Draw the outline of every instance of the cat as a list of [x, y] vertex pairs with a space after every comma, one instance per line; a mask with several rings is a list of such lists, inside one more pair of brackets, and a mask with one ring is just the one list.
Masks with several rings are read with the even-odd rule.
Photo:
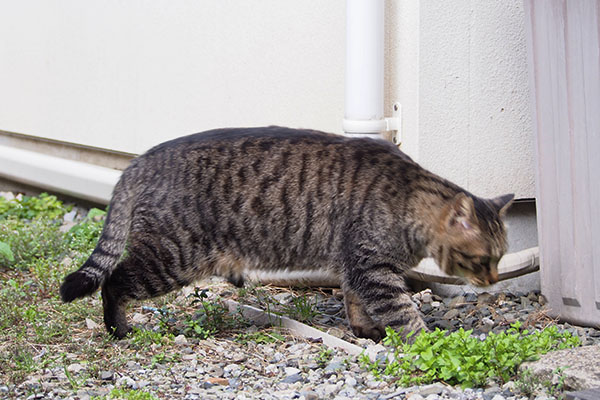
[[411, 299], [405, 281], [405, 273], [430, 255], [447, 274], [462, 276], [481, 287], [498, 281], [498, 262], [508, 247], [502, 218], [515, 196], [511, 194], [491, 199], [482, 199], [424, 169], [389, 142], [367, 138], [351, 138], [310, 130], [300, 130], [273, 126], [261, 128], [235, 128], [214, 130], [187, 136], [160, 144], [133, 160], [115, 187], [101, 236], [89, 259], [76, 271], [67, 275], [60, 289], [62, 300], [66, 302], [91, 294], [101, 286], [105, 325], [110, 334], [122, 339], [130, 330], [125, 313], [127, 302], [159, 296], [211, 275], [223, 276], [237, 286], [243, 286], [245, 271], [320, 271], [337, 277], [341, 285], [350, 327], [356, 336], [380, 340], [387, 325], [405, 334], [427, 328]]

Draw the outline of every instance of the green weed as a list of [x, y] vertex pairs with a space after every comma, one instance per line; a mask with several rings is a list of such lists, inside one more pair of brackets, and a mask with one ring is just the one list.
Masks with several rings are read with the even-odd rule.
[[68, 205], [63, 205], [62, 201], [58, 200], [56, 196], [45, 193], [41, 193], [38, 197], [28, 196], [22, 196], [9, 200], [0, 196], [0, 219], [12, 217], [20, 219], [30, 220], [39, 217], [43, 217], [55, 219], [71, 210], [72, 206]]
[[333, 356], [333, 350], [326, 347], [322, 347], [317, 356], [316, 362], [319, 367], [324, 369], [331, 360]]
[[185, 322], [184, 333], [187, 336], [197, 337], [201, 339], [206, 339], [213, 336], [218, 333], [232, 328], [238, 325], [242, 322], [230, 314], [226, 306], [218, 300], [212, 301], [208, 300], [207, 290], [195, 288], [195, 292], [189, 296], [192, 298], [191, 305], [199, 308], [193, 317], [188, 317]]
[[246, 344], [252, 342], [258, 344], [266, 344], [280, 342], [285, 341], [285, 337], [277, 332], [273, 331], [256, 331], [258, 332], [246, 333], [241, 333], [236, 335], [234, 340], [239, 343]]
[[152, 393], [140, 390], [131, 389], [115, 388], [106, 396], [95, 396], [90, 398], [90, 400], [154, 400], [160, 400], [155, 396]]
[[565, 379], [564, 370], [569, 367], [559, 367], [552, 371], [551, 379], [543, 379], [532, 374], [531, 370], [527, 369], [520, 371], [515, 382], [518, 390], [523, 394], [529, 397], [533, 397], [535, 393], [543, 391], [554, 398], [560, 400], [564, 399]]
[[84, 259], [88, 257], [96, 245], [102, 231], [104, 220], [103, 218], [106, 214], [106, 212], [96, 208], [92, 208], [84, 219], [78, 224], [72, 227], [66, 234], [64, 238], [64, 245], [76, 253], [75, 255], [80, 259]]
[[312, 322], [313, 319], [320, 314], [317, 308], [317, 300], [316, 296], [311, 300], [308, 295], [295, 296], [290, 303], [284, 306], [284, 310], [283, 312], [293, 319], [297, 320], [301, 322]]
[[542, 331], [521, 330], [521, 324], [517, 321], [505, 332], [497, 334], [491, 333], [482, 341], [471, 335], [472, 331], [460, 330], [449, 334], [438, 329], [432, 332], [423, 332], [416, 336], [413, 344], [404, 343], [399, 334], [390, 328], [386, 329], [387, 336], [383, 343], [393, 348], [392, 360], [387, 359], [382, 362], [371, 362], [366, 355], [362, 355], [362, 362], [370, 371], [379, 376], [384, 375], [398, 377], [398, 383], [404, 385], [424, 384], [436, 381], [443, 381], [453, 385], [460, 385], [464, 387], [483, 386], [489, 380], [505, 382], [515, 376], [518, 367], [522, 362], [535, 359], [548, 351], [579, 346], [579, 338], [567, 332], [560, 334], [555, 326], [548, 327]]
[[[0, 220], [0, 242], [4, 243], [5, 250], [0, 258], [0, 267], [7, 267], [25, 270], [38, 259], [50, 259], [57, 260], [66, 250], [62, 245], [62, 234], [59, 230], [60, 226], [60, 222], [55, 220], [44, 218], [37, 218], [30, 221], [26, 221], [13, 218]], [[8, 253], [5, 251], [8, 247]]]

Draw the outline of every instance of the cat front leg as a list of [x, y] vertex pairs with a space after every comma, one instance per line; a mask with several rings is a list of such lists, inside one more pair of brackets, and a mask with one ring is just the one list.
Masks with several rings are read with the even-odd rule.
[[342, 286], [345, 298], [347, 313], [351, 328], [356, 336], [370, 338], [378, 341], [384, 334], [384, 327], [389, 326], [406, 338], [409, 332], [413, 331], [417, 333], [427, 328], [419, 312], [408, 293], [402, 272], [403, 270], [392, 263], [386, 262], [370, 262], [347, 269], [346, 276]]

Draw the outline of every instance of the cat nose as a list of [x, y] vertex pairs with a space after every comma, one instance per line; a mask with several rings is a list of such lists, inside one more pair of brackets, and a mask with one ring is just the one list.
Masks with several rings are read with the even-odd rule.
[[491, 271], [488, 278], [489, 283], [492, 284], [498, 282], [498, 272], [496, 271]]

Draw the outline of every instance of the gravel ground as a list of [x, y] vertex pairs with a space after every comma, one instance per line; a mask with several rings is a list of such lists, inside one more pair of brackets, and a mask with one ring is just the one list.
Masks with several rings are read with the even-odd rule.
[[[461, 399], [507, 400], [528, 398], [519, 392], [515, 381], [499, 386], [493, 385], [484, 389], [462, 389], [438, 383], [429, 385], [404, 388], [397, 387], [393, 382], [380, 381], [362, 368], [356, 357], [351, 357], [341, 351], [333, 351], [330, 358], [322, 361], [324, 346], [319, 343], [313, 343], [287, 335], [280, 342], [259, 344], [251, 341], [244, 343], [227, 338], [215, 338], [200, 340], [181, 335], [176, 337], [169, 357], [176, 357], [177, 362], [165, 363], [131, 351], [129, 339], [110, 344], [130, 353], [131, 360], [117, 369], [98, 371], [73, 391], [70, 381], [87, 375], [92, 366], [79, 359], [76, 354], [65, 354], [73, 362], [64, 367], [51, 368], [30, 376], [19, 386], [0, 386], [0, 397], [36, 399], [47, 398], [87, 399], [106, 395], [116, 387], [148, 391], [160, 398], [207, 399], [378, 399], [406, 398], [414, 400]], [[474, 330], [473, 334], [483, 338], [490, 331], [497, 332], [507, 328], [510, 323], [519, 320], [528, 326], [540, 328], [554, 322], [544, 314], [544, 298], [535, 292], [524, 294], [468, 294], [451, 298], [439, 298], [428, 289], [412, 296], [424, 314], [429, 327], [455, 330], [461, 327]], [[351, 336], [343, 323], [343, 305], [336, 292], [316, 291], [320, 310], [326, 314], [315, 319], [318, 324], [339, 337]], [[600, 343], [600, 331], [563, 324], [558, 326], [579, 336], [585, 344]], [[147, 329], [157, 329], [157, 318], [150, 307], [140, 308], [142, 312], [134, 313], [133, 317]], [[272, 295], [283, 303], [292, 299], [291, 291], [282, 291]], [[352, 338], [354, 342], [365, 347], [379, 346], [384, 353], [383, 347], [368, 340]], [[217, 283], [215, 290], [225, 296], [234, 292], [226, 286]], [[102, 328], [88, 320], [88, 328], [95, 329], [102, 335]], [[535, 397], [540, 400], [550, 397], [542, 393]], [[248, 331], [255, 331], [256, 327], [251, 326]]]
[[[528, 398], [519, 392], [517, 382], [508, 382], [502, 386], [492, 385], [483, 389], [463, 389], [439, 383], [405, 388], [398, 387], [392, 380], [379, 380], [361, 366], [356, 356], [349, 356], [341, 350], [327, 351], [323, 344], [305, 340], [278, 330], [265, 330], [252, 325], [226, 330], [204, 340], [182, 335], [183, 327], [171, 327], [176, 334], [165, 345], [151, 341], [140, 345], [133, 336], [119, 342], [109, 340], [103, 326], [90, 318], [101, 319], [101, 301], [95, 296], [86, 300], [88, 318], [85, 322], [66, 322], [72, 332], [71, 342], [56, 347], [56, 352], [62, 353], [63, 361], [29, 374], [17, 385], [0, 383], [0, 398], [37, 399], [103, 399], [116, 388], [136, 390], [139, 397], [120, 395], [131, 400], [152, 398], [201, 399], [377, 399], [407, 398], [413, 400], [462, 399], [508, 400]], [[451, 298], [441, 298], [428, 289], [417, 293], [413, 297], [430, 329], [439, 328], [453, 331], [463, 327], [482, 339], [490, 332], [501, 332], [518, 319], [528, 329], [541, 329], [551, 323], [578, 336], [584, 345], [600, 344], [600, 330], [557, 323], [545, 314], [545, 298], [537, 292], [526, 293], [478, 294], [469, 293]], [[312, 324], [333, 335], [385, 356], [386, 348], [369, 340], [355, 338], [347, 327], [341, 295], [338, 289], [325, 289], [306, 292], [268, 287], [247, 288], [242, 293], [219, 279], [200, 283], [210, 289], [208, 301], [217, 296], [289, 314], [289, 310], [307, 309]], [[134, 324], [148, 332], [164, 329], [165, 317], [156, 309], [162, 305], [134, 304], [129, 312]], [[175, 304], [176, 323], [189, 322], [182, 314], [194, 314], [199, 308], [189, 301], [194, 289], [185, 287], [181, 292], [161, 298], [162, 304]], [[63, 227], [65, 232], [78, 221], [75, 215], [85, 215], [88, 210], [76, 208], [65, 216]], [[53, 351], [54, 347], [30, 343], [39, 360]], [[259, 333], [254, 339], [240, 340], [238, 334]], [[293, 303], [300, 293], [304, 294], [305, 303]], [[542, 400], [552, 397], [540, 392], [535, 398]], [[270, 342], [256, 340], [269, 336], [277, 339]], [[90, 349], [93, 353], [95, 362], [87, 362]], [[301, 319], [308, 316], [300, 312], [294, 318]], [[65, 259], [64, 263], [72, 270], [71, 260]]]

